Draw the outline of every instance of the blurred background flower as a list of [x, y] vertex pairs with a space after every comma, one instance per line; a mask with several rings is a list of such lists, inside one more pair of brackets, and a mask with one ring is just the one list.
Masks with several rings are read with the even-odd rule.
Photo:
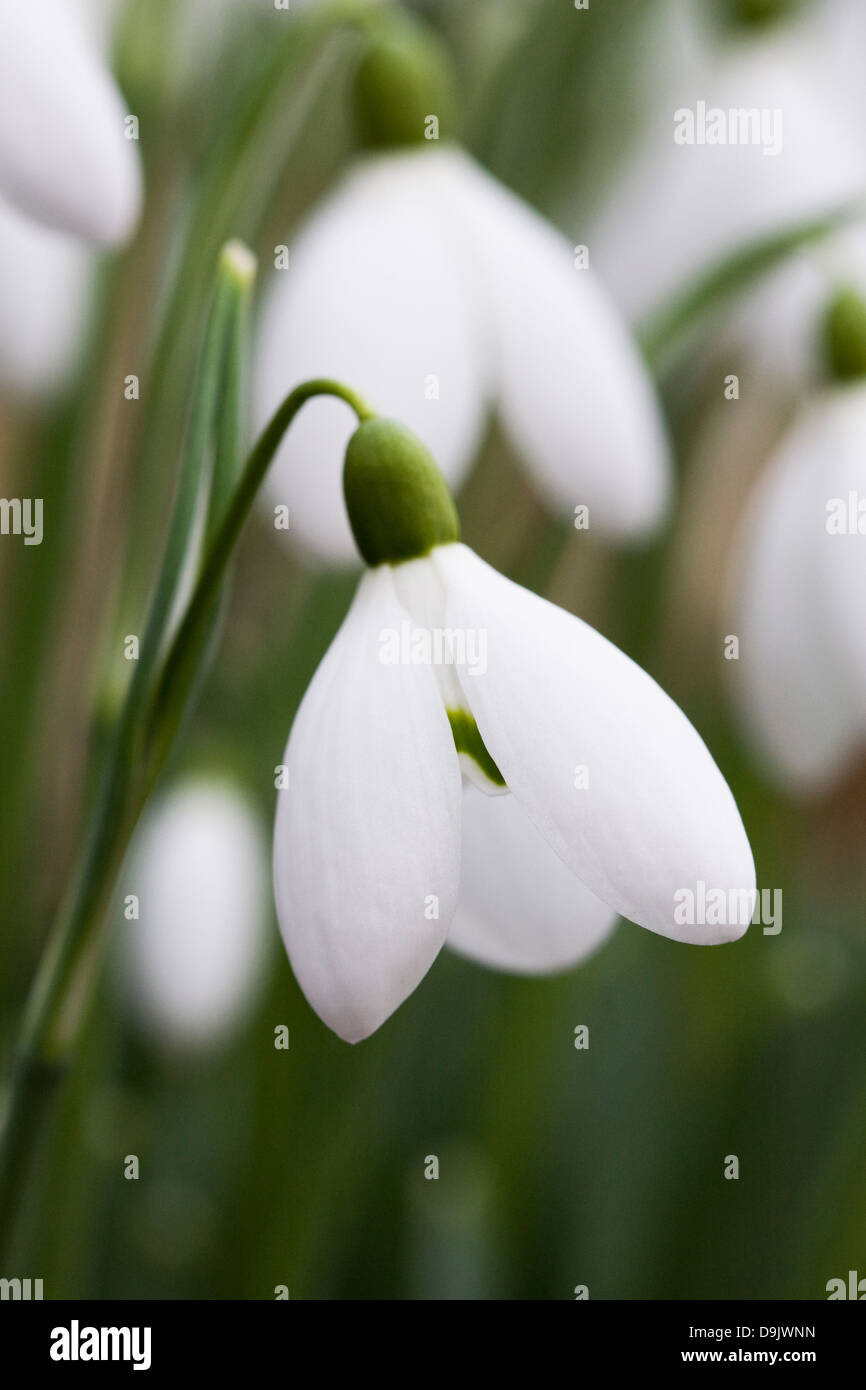
[[[637, 153], [630, 156], [593, 226], [592, 239], [597, 248], [597, 265], [634, 321], [645, 318], [683, 284], [728, 251], [774, 231], [821, 215], [861, 198], [866, 168], [858, 124], [814, 35], [799, 19], [796, 7], [783, 7], [780, 19], [758, 29], [738, 19], [735, 5], [726, 24], [721, 23], [724, 10], [687, 0], [673, 0], [661, 7], [670, 26], [669, 54]], [[676, 143], [673, 134], [676, 111], [697, 112], [699, 103], [706, 108], [768, 112], [762, 138], [741, 143], [713, 140]], [[639, 228], [641, 256], [635, 256], [635, 229]]]
[[118, 931], [124, 993], [142, 1026], [167, 1047], [202, 1049], [224, 1042], [249, 1011], [261, 982], [269, 935], [270, 876], [267, 839], [257, 812], [230, 782], [198, 777], [173, 788], [166, 798], [156, 804], [141, 829], [123, 885], [136, 900]]
[[96, 1], [67, 5], [50, 0], [40, 9], [18, 0], [9, 0], [0, 13], [0, 288], [0, 384], [24, 396], [52, 395], [65, 385], [75, 365], [85, 324], [91, 264], [86, 246], [115, 247], [129, 238], [138, 215], [142, 196], [138, 147], [125, 126], [125, 108], [103, 59], [109, 15], [107, 6]]
[[[296, 1298], [568, 1298], [584, 1282], [593, 1298], [824, 1298], [826, 1280], [856, 1265], [866, 1237], [866, 1015], [865, 828], [860, 537], [815, 535], [831, 498], [866, 492], [861, 386], [833, 384], [826, 353], [826, 313], [845, 287], [862, 292], [863, 106], [860, 1], [616, 0], [581, 11], [559, 0], [421, 0], [410, 10], [434, 29], [454, 66], [463, 147], [387, 156], [412, 175], [397, 183], [360, 120], [354, 84], [370, 39], [363, 0], [277, 9], [264, 0], [205, 6], [185, 0], [76, 1], [42, 26], [38, 60], [23, 61], [19, 27], [0, 57], [0, 494], [44, 500], [43, 544], [0, 535], [0, 720], [10, 748], [0, 802], [0, 1048], [7, 1063], [27, 986], [73, 866], [93, 778], [129, 670], [123, 638], [138, 631], [164, 533], [218, 249], [229, 235], [248, 240], [263, 264], [261, 334], [274, 333], [287, 385], [313, 347], [337, 373], [386, 270], [415, 292], [414, 254], [437, 344], [415, 369], [441, 376], [440, 402], [373, 401], [443, 431], [450, 388], [464, 413], [447, 423], [466, 541], [500, 570], [590, 621], [663, 684], [709, 744], [741, 810], [763, 887], [783, 890], [783, 928], [718, 952], [690, 951], [623, 923], [573, 972], [520, 981], [469, 960], [526, 968], [507, 951], [535, 921], [533, 894], [514, 884], [510, 831], [487, 869], [500, 890], [496, 944], [474, 931], [370, 1041], [349, 1050], [311, 1014], [281, 952], [228, 1031], [188, 1052], [142, 1027], [107, 977], [7, 1259], [45, 1279], [46, 1297], [271, 1297], [281, 1284]], [[177, 754], [163, 812], [201, 766], [222, 766], [266, 825], [287, 726], [350, 601], [352, 577], [308, 565], [303, 547], [285, 546], [265, 508], [242, 541], [219, 656]], [[229, 884], [235, 849], [257, 858], [245, 816], [210, 819], [205, 809], [142, 829], [141, 850], [161, 845], [183, 887], [223, 842], [218, 883]], [[180, 900], [165, 869], [117, 934], [146, 950], [145, 898], [162, 902], [146, 990], [198, 1019], [189, 1002], [210, 977], [180, 964], [184, 935], [162, 937]], [[675, 144], [675, 111], [704, 102], [782, 110], [782, 152]], [[620, 548], [600, 524], [581, 531], [547, 506], [580, 503], [590, 487], [610, 489], [613, 532], [644, 529], [645, 544]], [[572, 419], [553, 379], [574, 332], [587, 359]], [[321, 445], [312, 410], [302, 466], [310, 477], [336, 466], [339, 438]], [[239, 934], [254, 905], [225, 886], [208, 918]], [[508, 371], [550, 418], [549, 432], [509, 413]], [[332, 275], [317, 270], [309, 230], [334, 216]], [[223, 1000], [247, 977], [229, 954], [209, 962]], [[789, 242], [746, 275], [742, 253], [768, 232]], [[536, 890], [556, 940], [558, 885], [539, 864]], [[372, 340], [394, 364], [390, 294]], [[365, 182], [386, 199], [392, 221], [377, 231]], [[1, 23], [25, 26], [35, 6], [8, 2]], [[665, 449], [674, 455], [676, 485], [664, 520]], [[586, 320], [568, 325], [560, 270]], [[141, 1181], [118, 1181], [127, 1154], [140, 1156]], [[398, 214], [417, 242], [399, 261]], [[503, 305], [514, 371], [501, 362]], [[738, 1182], [722, 1177], [729, 1153], [742, 1159]], [[590, 270], [574, 269], [574, 248], [586, 246]], [[138, 117], [137, 143], [115, 122]], [[595, 410], [576, 410], [590, 379]], [[342, 297], [363, 272], [363, 300]]]
[[87, 11], [81, 13], [54, 0], [47, 0], [40, 12], [22, 0], [7, 0], [2, 12], [0, 91], [0, 192], [33, 220], [102, 245], [116, 245], [129, 235], [138, 212], [141, 197], [138, 161], [132, 137], [124, 130], [124, 106], [85, 23]]
[[847, 385], [826, 393], [797, 421], [769, 463], [752, 500], [735, 557], [734, 580], [739, 589], [739, 617], [735, 625], [742, 638], [741, 662], [735, 673], [744, 714], [758, 746], [782, 781], [802, 790], [826, 787], [861, 757], [863, 747], [866, 704], [866, 627], [859, 614], [866, 579], [866, 506], [861, 510], [865, 476], [866, 396], [863, 385]]
[[[433, 452], [450, 483], [459, 485], [477, 455], [488, 407], [493, 405], [545, 503], [560, 517], [586, 506], [593, 526], [617, 536], [643, 535], [659, 524], [668, 501], [669, 471], [665, 433], [646, 370], [602, 287], [571, 245], [457, 148], [423, 144], [423, 110], [439, 104], [432, 98], [419, 106], [417, 150], [367, 157], [300, 232], [289, 274], [278, 275], [266, 304], [258, 349], [257, 418], [262, 427], [295, 381], [330, 373], [355, 383], [380, 412], [409, 423]], [[351, 430], [344, 409], [330, 400], [314, 406], [285, 441], [266, 488], [269, 501], [289, 508], [296, 537], [332, 563], [357, 560], [341, 499], [340, 465]]]

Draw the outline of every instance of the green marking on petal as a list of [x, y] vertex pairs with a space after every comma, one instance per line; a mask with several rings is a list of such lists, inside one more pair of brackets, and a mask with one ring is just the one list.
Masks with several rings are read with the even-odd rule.
[[487, 779], [493, 784], [500, 787], [506, 787], [505, 780], [483, 741], [475, 719], [469, 712], [463, 709], [448, 709], [447, 713], [457, 752], [472, 759]]

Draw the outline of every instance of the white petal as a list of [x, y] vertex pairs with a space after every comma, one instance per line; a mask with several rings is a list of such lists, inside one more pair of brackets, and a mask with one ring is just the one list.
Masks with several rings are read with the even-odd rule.
[[852, 691], [852, 705], [859, 715], [861, 747], [866, 741], [866, 615], [863, 610], [866, 599], [866, 386], [858, 383], [841, 390], [831, 406], [835, 425], [833, 443], [819, 463], [824, 464], [825, 506], [844, 513], [845, 534], [835, 534], [825, 526], [820, 538], [821, 564], [828, 624], [845, 667], [845, 683]]
[[353, 1043], [371, 1034], [417, 986], [442, 947], [454, 909], [458, 884], [461, 780], [450, 727], [430, 667], [381, 664], [379, 639], [386, 629], [398, 630], [407, 613], [397, 601], [391, 569], [385, 566], [364, 574], [349, 614], [310, 685], [294, 723], [286, 754], [290, 786], [279, 793], [275, 833], [275, 888], [280, 925], [295, 974], [309, 1002], [331, 1029]]
[[589, 505], [591, 525], [618, 535], [636, 535], [652, 529], [663, 517], [670, 490], [668, 444], [650, 377], [623, 320], [592, 270], [574, 268], [574, 249], [564, 236], [467, 157], [452, 153], [448, 179], [472, 227], [479, 274], [484, 276], [495, 333], [499, 414], [551, 508], [570, 515], [577, 504]]
[[[301, 381], [318, 376], [336, 377], [360, 391], [379, 413], [400, 419], [425, 441], [448, 481], [457, 485], [475, 453], [485, 415], [485, 384], [472, 285], [464, 278], [453, 238], [433, 191], [428, 170], [437, 166], [437, 151], [369, 158], [354, 169], [299, 233], [292, 245], [290, 269], [273, 273], [258, 339], [254, 413], [262, 425], [290, 389]], [[289, 505], [292, 534], [326, 560], [353, 564], [357, 559], [341, 489], [343, 456], [355, 422], [344, 405], [325, 399], [308, 404], [290, 431], [271, 470], [266, 490], [271, 504]]]
[[85, 331], [91, 256], [87, 248], [75, 240], [42, 227], [8, 207], [0, 199], [0, 385], [22, 395], [41, 397], [54, 393], [67, 383], [80, 349]]
[[135, 143], [124, 138], [124, 106], [111, 78], [75, 17], [59, 0], [5, 0], [0, 9], [0, 191], [23, 212], [46, 225], [103, 245], [117, 245], [129, 237], [138, 215], [141, 194], [139, 166]]
[[861, 0], [818, 0], [818, 3], [803, 6], [798, 18], [804, 41], [807, 45], [815, 74], [828, 94], [846, 114], [854, 131], [861, 131], [866, 125], [866, 92], [864, 88], [861, 57], [866, 43], [866, 11]]
[[175, 1046], [208, 1046], [226, 1037], [251, 1006], [262, 975], [269, 938], [267, 851], [261, 820], [243, 795], [224, 782], [196, 779], [174, 788], [150, 813], [138, 837], [130, 865], [124, 874], [125, 891], [138, 896], [140, 919], [123, 922], [119, 943], [121, 972], [132, 1003], [144, 1025], [160, 1039]]
[[544, 840], [513, 795], [491, 797], [469, 786], [463, 802], [463, 855], [460, 892], [457, 909], [448, 938], [448, 945], [469, 958], [498, 969], [528, 974], [543, 974], [569, 968], [594, 952], [613, 930], [618, 915], [591, 894]]
[[733, 796], [700, 737], [676, 705], [645, 672], [587, 624], [499, 575], [463, 545], [440, 547], [433, 555], [448, 588], [450, 626], [478, 629], [487, 633], [487, 671], [474, 677], [460, 671], [464, 691], [486, 745], [512, 791], [543, 835], [592, 893], [627, 918], [673, 939], [709, 944], [739, 936], [747, 922], [690, 925], [675, 920], [683, 892], [699, 893], [700, 885], [727, 894], [752, 894], [755, 884], [752, 855]]
[[863, 734], [863, 703], [848, 673], [835, 636], [824, 569], [825, 562], [844, 561], [848, 545], [856, 546], [858, 538], [827, 536], [826, 524], [833, 463], [841, 454], [856, 461], [857, 438], [850, 439], [850, 409], [843, 394], [826, 397], [797, 423], [770, 464], [750, 503], [733, 558], [738, 611], [735, 627], [740, 639], [740, 657], [729, 669], [752, 739], [779, 780], [798, 790], [818, 789], [836, 779]]

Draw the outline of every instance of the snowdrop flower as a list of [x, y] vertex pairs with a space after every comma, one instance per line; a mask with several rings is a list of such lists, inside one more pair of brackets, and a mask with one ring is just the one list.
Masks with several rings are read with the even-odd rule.
[[[585, 623], [506, 579], [460, 542], [456, 512], [445, 482], [422, 443], [402, 426], [373, 416], [362, 423], [349, 442], [344, 471], [345, 498], [355, 539], [367, 565], [350, 610], [303, 699], [286, 750], [287, 788], [279, 792], [274, 847], [275, 892], [280, 926], [296, 976], [314, 1010], [343, 1038], [354, 1043], [371, 1034], [417, 986], [446, 941], [480, 961], [517, 971], [553, 970], [580, 958], [605, 938], [616, 913], [679, 941], [710, 944], [736, 938], [749, 922], [690, 924], [677, 909], [683, 894], [700, 882], [753, 899], [755, 866], [732, 794], [696, 731], [669, 697], [633, 662]], [[475, 784], [463, 799], [462, 780]]]
[[[631, 320], [640, 322], [718, 259], [753, 240], [824, 215], [861, 199], [866, 185], [862, 133], [852, 121], [845, 88], [840, 91], [821, 55], [813, 29], [795, 24], [749, 28], [723, 36], [706, 33], [694, 0], [676, 0], [669, 6], [673, 59], [645, 138], [597, 216], [590, 238], [597, 266]], [[747, 143], [701, 141], [700, 110], [764, 112], [761, 139]], [[675, 128], [687, 136], [686, 111], [695, 116], [694, 143], [675, 143]]]
[[120, 963], [125, 991], [139, 1020], [154, 1037], [174, 1048], [194, 1049], [212, 1046], [227, 1038], [249, 1010], [262, 977], [268, 939], [267, 858], [260, 820], [244, 795], [228, 782], [197, 778], [179, 784], [153, 811], [142, 829], [125, 882], [138, 900], [139, 917], [125, 922]]
[[[828, 300], [839, 283], [856, 287], [861, 294], [866, 292], [866, 222], [863, 218], [847, 223], [830, 235], [800, 248], [738, 306], [724, 335], [733, 350], [746, 351], [760, 374], [795, 398], [816, 388], [823, 376], [819, 326]], [[809, 4], [797, 7], [795, 35], [802, 52], [807, 50], [812, 90], [825, 93], [822, 103], [840, 125], [838, 138], [849, 148], [853, 139], [862, 150], [866, 129], [866, 89], [862, 80], [860, 56], [866, 43], [866, 8], [857, 0], [810, 0]], [[865, 172], [854, 195], [862, 203], [866, 180]]]
[[[410, 41], [390, 65], [391, 39], [374, 49], [358, 75], [359, 114], [372, 152], [361, 158], [301, 229], [291, 249], [289, 270], [276, 272], [264, 308], [257, 353], [256, 414], [264, 422], [295, 380], [327, 373], [344, 376], [412, 427], [434, 453], [449, 483], [458, 485], [476, 453], [489, 409], [493, 407], [550, 507], [570, 515], [578, 504], [588, 505], [592, 526], [627, 538], [651, 531], [665, 511], [669, 487], [667, 443], [649, 376], [623, 323], [591, 270], [577, 267], [574, 246], [448, 138], [446, 76]], [[272, 504], [289, 506], [292, 532], [306, 547], [331, 562], [350, 563], [357, 559], [341, 495], [338, 465], [349, 434], [339, 405], [323, 400], [308, 412], [284, 443], [266, 490]], [[434, 116], [442, 113], [441, 143], [424, 139]]]
[[836, 329], [835, 373], [848, 381], [828, 390], [802, 413], [770, 462], [749, 505], [734, 554], [735, 630], [740, 638], [740, 657], [731, 670], [747, 730], [778, 781], [795, 792], [822, 792], [843, 774], [866, 747], [866, 630], [862, 611], [866, 580], [866, 303], [846, 294], [836, 301], [831, 322]]
[[60, 0], [4, 0], [0, 10], [0, 196], [35, 221], [103, 246], [116, 246], [128, 238], [137, 219], [141, 197], [140, 171], [134, 143], [124, 137], [124, 105], [76, 9]]

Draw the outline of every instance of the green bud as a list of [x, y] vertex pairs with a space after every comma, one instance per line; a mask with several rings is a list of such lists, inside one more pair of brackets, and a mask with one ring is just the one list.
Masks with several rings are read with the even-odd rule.
[[377, 149], [409, 146], [456, 136], [456, 81], [449, 53], [437, 36], [415, 17], [398, 11], [377, 25], [356, 73], [354, 95], [359, 138], [364, 146]]
[[758, 28], [771, 25], [793, 13], [801, 4], [803, 0], [725, 0], [725, 4], [733, 24]]
[[823, 329], [826, 354], [832, 377], [838, 381], [848, 381], [866, 376], [866, 300], [855, 290], [843, 289], [833, 299], [826, 312]]
[[447, 484], [428, 450], [414, 434], [397, 422], [375, 416], [361, 424], [348, 443], [343, 476], [344, 495], [355, 540], [365, 562], [372, 567], [385, 563], [397, 564], [428, 554], [435, 546], [459, 541], [460, 532], [458, 515]]

